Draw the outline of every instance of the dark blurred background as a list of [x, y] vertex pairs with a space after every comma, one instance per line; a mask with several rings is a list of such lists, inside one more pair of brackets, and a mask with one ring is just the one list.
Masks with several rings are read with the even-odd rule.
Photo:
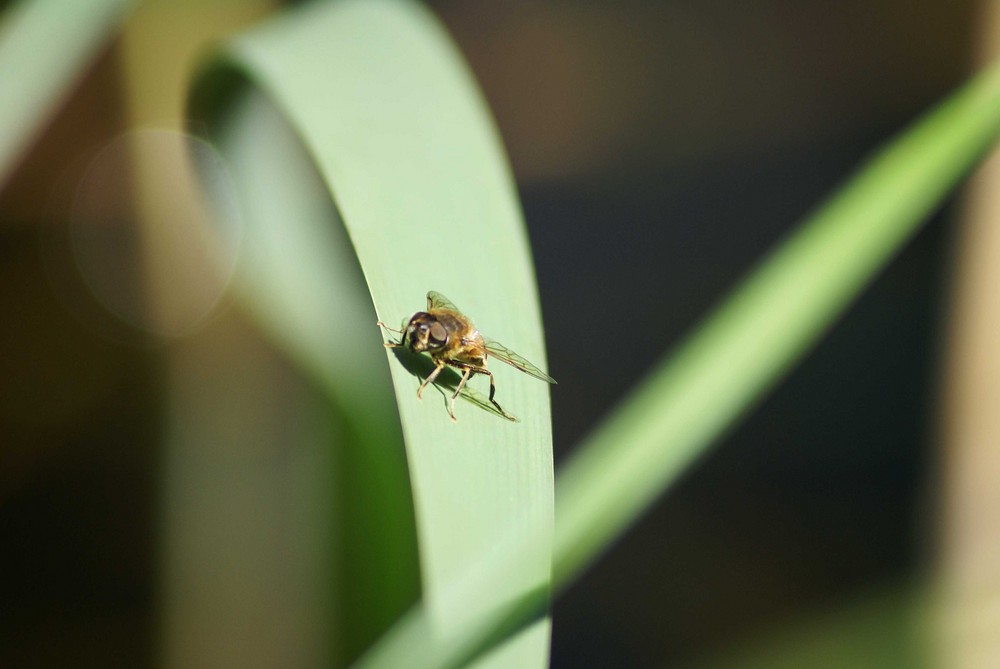
[[[875, 148], [962, 81], [972, 69], [979, 3], [921, 0], [626, 2], [465, 2], [431, 2], [467, 58], [496, 117], [518, 182], [536, 263], [552, 374], [557, 461], [640, 380], [652, 362], [673, 348], [753, 265]], [[947, 207], [907, 248], [791, 377], [670, 491], [642, 521], [554, 605], [553, 667], [679, 666], [783, 625], [855, 592], [905, 582], [926, 567], [937, 376], [954, 224]], [[160, 345], [110, 318], [98, 325], [74, 315], [51, 287], [52, 260], [43, 262], [44, 223], [59, 204], [59, 183], [79, 178], [88, 156], [135, 121], [122, 101], [121, 36], [103, 53], [0, 196], [0, 440], [0, 666], [148, 666], [156, 661], [160, 399], [164, 385]], [[185, 3], [177, 3], [176, 21], [183, 25]]]

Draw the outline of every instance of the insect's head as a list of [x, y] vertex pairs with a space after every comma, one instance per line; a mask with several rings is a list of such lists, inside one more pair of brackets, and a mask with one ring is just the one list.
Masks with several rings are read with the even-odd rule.
[[418, 353], [425, 351], [433, 351], [441, 349], [446, 345], [448, 338], [447, 330], [437, 318], [426, 312], [417, 312], [410, 319], [405, 329], [403, 337], [403, 344], [412, 351]]

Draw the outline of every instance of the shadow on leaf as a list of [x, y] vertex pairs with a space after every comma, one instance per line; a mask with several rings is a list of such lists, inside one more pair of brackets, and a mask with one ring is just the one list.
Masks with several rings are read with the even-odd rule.
[[[435, 367], [433, 360], [429, 355], [414, 353], [403, 347], [390, 348], [397, 360], [407, 371], [423, 382]], [[441, 393], [444, 402], [445, 414], [447, 416], [447, 406], [450, 399], [461, 379], [461, 375], [452, 368], [447, 366], [440, 373], [432, 385]], [[470, 380], [462, 390], [461, 398], [498, 417], [516, 422], [520, 421], [515, 417], [503, 414], [489, 401], [488, 397], [469, 387]]]

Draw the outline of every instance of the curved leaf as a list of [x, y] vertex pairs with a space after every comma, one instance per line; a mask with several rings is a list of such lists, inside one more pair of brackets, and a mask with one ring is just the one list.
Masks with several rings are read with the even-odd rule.
[[[380, 377], [386, 365], [375, 314], [352, 276], [357, 261], [333, 230], [339, 213], [380, 319], [395, 324], [424, 306], [427, 290], [442, 290], [476, 318], [476, 325], [541, 364], [545, 356], [533, 271], [515, 191], [491, 119], [458, 55], [431, 16], [414, 3], [369, 0], [306, 5], [227, 43], [200, 79], [191, 108], [233, 168], [246, 225], [238, 282], [246, 301], [270, 331], [326, 387], [355, 426], [359, 441], [350, 447], [357, 462], [394, 447], [395, 418]], [[553, 486], [548, 386], [511, 368], [495, 370], [498, 399], [522, 420], [513, 424], [470, 403], [457, 406], [458, 423], [448, 419], [445, 390], [425, 392], [423, 402], [415, 398], [419, 380], [390, 351], [388, 358], [405, 442], [417, 532], [426, 634], [421, 645], [454, 637], [502, 604], [548, 590]], [[547, 621], [542, 621], [502, 651], [505, 661], [527, 666], [547, 664]], [[503, 578], [476, 579], [469, 570], [495, 559], [498, 544], [529, 546]], [[329, 195], [302, 192], [303, 170], [287, 128], [299, 137], [337, 206], [329, 211]], [[387, 470], [366, 462], [355, 471], [368, 477], [362, 500], [390, 495], [401, 486]], [[392, 566], [383, 562], [357, 565], [352, 578], [375, 589]], [[367, 533], [390, 531], [380, 516], [366, 516]], [[359, 515], [368, 506], [355, 500]]]

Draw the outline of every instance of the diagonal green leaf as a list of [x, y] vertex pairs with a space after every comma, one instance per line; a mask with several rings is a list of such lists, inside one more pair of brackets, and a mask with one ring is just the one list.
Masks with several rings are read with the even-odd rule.
[[994, 143], [1000, 133], [1000, 64], [988, 68], [879, 153], [750, 275], [675, 354], [655, 368], [646, 382], [582, 444], [575, 456], [561, 469], [557, 487], [557, 525], [554, 552], [554, 582], [565, 585], [628, 527], [687, 466], [771, 388], [800, 359]]
[[0, 98], [0, 116], [4, 121], [0, 126], [0, 189], [22, 155], [57, 106], [70, 92], [72, 82], [122, 18], [134, 0], [89, 0], [85, 2], [65, 2], [61, 0], [21, 0], [0, 17], [0, 77], [4, 91]]
[[[495, 369], [498, 400], [522, 421], [514, 424], [473, 403], [459, 403], [457, 424], [448, 419], [445, 393], [428, 390], [421, 402], [415, 396], [419, 381], [405, 363], [382, 348], [375, 316], [394, 324], [425, 306], [425, 293], [433, 288], [449, 296], [485, 331], [544, 367], [545, 354], [532, 265], [513, 185], [490, 117], [459, 57], [431, 16], [418, 5], [387, 0], [308, 4], [227, 43], [198, 81], [191, 108], [232, 167], [246, 227], [237, 281], [242, 296], [270, 333], [326, 388], [353, 426], [356, 441], [347, 448], [354, 465], [338, 478], [365, 477], [366, 486], [354, 485], [351, 507], [358, 533], [344, 539], [351, 552], [377, 535], [398, 533], [399, 505], [392, 505], [392, 523], [376, 502], [407, 488], [378, 457], [397, 448], [393, 434], [401, 421], [412, 491], [422, 587], [421, 618], [426, 625], [406, 665], [419, 667], [419, 649], [459, 636], [500, 605], [517, 601], [543, 602], [549, 578], [553, 486], [548, 386], [510, 368]], [[385, 562], [384, 551], [370, 550], [345, 577], [357, 593], [351, 614], [363, 615], [364, 593], [377, 592], [396, 567]], [[521, 667], [547, 664], [548, 623], [544, 619], [502, 649], [495, 660]], [[503, 576], [478, 580], [470, 570], [495, 561], [502, 545], [526, 546]], [[302, 188], [312, 167], [319, 171], [327, 193]], [[383, 378], [387, 357], [399, 411], [396, 419]], [[482, 377], [475, 378], [473, 400], [487, 387]], [[359, 261], [371, 301], [355, 277]], [[338, 217], [350, 239], [337, 239]], [[305, 166], [298, 140], [314, 163]]]

